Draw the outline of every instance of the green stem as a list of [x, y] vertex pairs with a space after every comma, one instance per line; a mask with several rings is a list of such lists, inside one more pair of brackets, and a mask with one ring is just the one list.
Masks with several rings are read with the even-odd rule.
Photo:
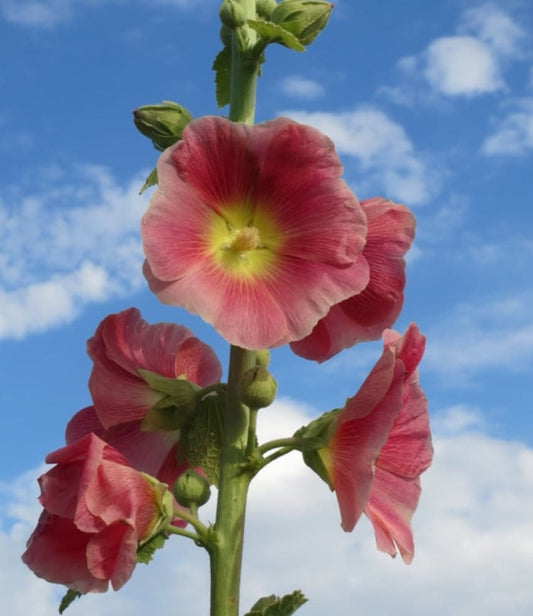
[[282, 438], [273, 440], [265, 443], [261, 445], [257, 448], [257, 453], [263, 454], [270, 450], [279, 448], [284, 447], [282, 448], [298, 449], [301, 444], [301, 439], [294, 437], [287, 438]]
[[[232, 345], [231, 349], [226, 394], [226, 406], [222, 419], [222, 433], [223, 437], [219, 486], [215, 527], [216, 539], [207, 546], [210, 555], [211, 575], [211, 616], [238, 616], [246, 501], [249, 484], [254, 473], [246, 464], [250, 438], [255, 440], [255, 430], [250, 430], [250, 411], [240, 400], [240, 382], [244, 373], [255, 365], [256, 353]], [[232, 121], [253, 124], [255, 113], [256, 85], [260, 63], [258, 57], [252, 50], [257, 38], [255, 32], [247, 26], [233, 32], [232, 39], [231, 92], [229, 116]], [[250, 19], [256, 19], [256, 0], [239, 0], [246, 17]]]
[[243, 374], [255, 365], [255, 352], [231, 346], [226, 406], [223, 418], [223, 445], [215, 529], [217, 541], [209, 547], [211, 570], [211, 616], [238, 616], [245, 515], [247, 492], [253, 473], [246, 466], [249, 431], [249, 409], [240, 402], [239, 382]]

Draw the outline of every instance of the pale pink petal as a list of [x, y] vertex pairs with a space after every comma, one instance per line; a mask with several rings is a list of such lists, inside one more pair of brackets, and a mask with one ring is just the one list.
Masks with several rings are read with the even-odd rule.
[[90, 572], [95, 578], [110, 581], [114, 590], [118, 590], [128, 581], [136, 565], [137, 535], [134, 528], [125, 522], [118, 522], [107, 527], [101, 532], [90, 538], [87, 547], [87, 565]]
[[369, 518], [374, 528], [378, 549], [394, 556], [398, 548], [404, 562], [410, 563], [414, 555], [414, 545], [410, 521], [419, 499], [420, 493], [420, 484], [418, 479], [408, 480], [377, 468], [369, 500], [365, 508], [365, 513]]
[[218, 382], [222, 376], [222, 370], [217, 357], [213, 350], [207, 345], [194, 337], [190, 337], [183, 341], [178, 348], [174, 362], [174, 376], [177, 377], [185, 376], [188, 380], [202, 387]]
[[[389, 385], [381, 400], [373, 407], [368, 408], [366, 404], [374, 404], [376, 391], [365, 392], [362, 386], [358, 400], [353, 399], [349, 400], [344, 410], [339, 416], [337, 430], [329, 446], [332, 451], [331, 479], [339, 504], [342, 528], [346, 531], [351, 531], [362, 513], [370, 495], [376, 461], [394, 420], [400, 411], [403, 368], [400, 361], [395, 363], [393, 370], [392, 379], [388, 378]], [[374, 383], [379, 391], [380, 386]], [[345, 412], [348, 419], [344, 420]]]

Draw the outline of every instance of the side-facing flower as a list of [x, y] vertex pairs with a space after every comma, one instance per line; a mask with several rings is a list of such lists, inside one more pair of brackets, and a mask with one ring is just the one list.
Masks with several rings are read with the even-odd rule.
[[425, 340], [415, 325], [411, 324], [403, 337], [391, 330], [385, 331], [383, 354], [355, 396], [349, 399], [342, 410], [324, 416], [328, 438], [326, 445], [314, 451], [304, 452], [304, 459], [335, 491], [340, 508], [342, 527], [345, 531], [351, 531], [362, 513], [366, 514], [373, 524], [378, 548], [394, 556], [398, 550], [406, 564], [413, 559], [414, 547], [410, 521], [418, 502], [420, 491], [419, 475], [431, 464], [432, 450], [426, 399], [418, 383], [417, 366], [423, 354]]
[[109, 582], [116, 591], [129, 579], [137, 561], [137, 548], [165, 530], [172, 515], [173, 503], [172, 496], [167, 487], [133, 469], [119, 452], [92, 433], [83, 438], [48, 455], [46, 462], [57, 465], [39, 478], [41, 490], [40, 501], [44, 508], [36, 528], [28, 541], [27, 549], [21, 558], [36, 574], [50, 582], [62, 584], [79, 593], [107, 591]]
[[367, 217], [368, 227], [367, 239], [363, 252], [370, 269], [370, 278], [367, 286], [360, 292], [332, 307], [324, 318], [319, 321], [310, 334], [301, 340], [291, 343], [292, 350], [300, 356], [321, 362], [326, 360], [340, 351], [359, 342], [379, 339], [385, 329], [391, 327], [401, 311], [405, 284], [405, 263], [404, 256], [414, 239], [415, 223], [414, 217], [406, 207], [381, 198], [377, 197], [359, 202]]
[[151, 388], [137, 370], [143, 369], [170, 379], [186, 379], [202, 387], [218, 382], [221, 376], [221, 367], [212, 349], [193, 336], [189, 330], [182, 326], [161, 323], [149, 325], [141, 318], [138, 310], [131, 308], [120, 313], [107, 316], [100, 324], [95, 334], [88, 342], [88, 352], [94, 364], [89, 381], [89, 385], [94, 405], [81, 410], [69, 422], [66, 432], [66, 443], [71, 443], [92, 432], [122, 453], [133, 467], [156, 477], [171, 486], [187, 465], [178, 463], [179, 431], [153, 431], [141, 430], [141, 425], [150, 409], [164, 398], [164, 394]]
[[357, 200], [340, 177], [343, 170], [331, 140], [314, 129], [283, 118], [252, 126], [232, 122], [221, 117], [204, 117], [193, 121], [184, 130], [182, 140], [164, 152], [157, 163], [159, 185], [143, 218], [141, 231], [146, 258], [145, 275], [151, 288], [163, 303], [181, 306], [210, 323], [230, 343], [249, 349], [260, 349], [279, 345], [305, 337], [332, 306], [362, 290], [368, 283], [368, 264], [361, 254], [366, 238], [366, 217]]

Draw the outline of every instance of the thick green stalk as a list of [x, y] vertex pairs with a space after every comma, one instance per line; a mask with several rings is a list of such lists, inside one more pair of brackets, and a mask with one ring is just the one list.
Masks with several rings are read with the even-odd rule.
[[[255, 434], [249, 434], [250, 422], [250, 411], [240, 400], [240, 382], [244, 373], [255, 365], [256, 356], [255, 352], [231, 346], [225, 411], [223, 417], [223, 444], [215, 529], [217, 538], [209, 547], [211, 570], [211, 616], [238, 616], [246, 502], [248, 488], [254, 472], [246, 464], [249, 438], [255, 438]], [[232, 53], [230, 120], [253, 125], [255, 110], [256, 84], [260, 63], [242, 48], [242, 42], [247, 36], [250, 44], [254, 43], [256, 34], [247, 27], [245, 33], [233, 33]], [[256, 0], [239, 0], [248, 19], [256, 19]]]

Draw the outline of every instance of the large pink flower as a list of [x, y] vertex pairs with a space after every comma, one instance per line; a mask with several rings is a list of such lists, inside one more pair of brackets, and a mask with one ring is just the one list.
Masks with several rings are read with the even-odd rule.
[[146, 258], [145, 273], [150, 286], [162, 302], [183, 307], [207, 320], [230, 343], [249, 349], [267, 348], [303, 338], [328, 311], [330, 307], [362, 290], [368, 283], [368, 264], [361, 254], [366, 238], [366, 217], [357, 200], [340, 177], [342, 168], [331, 141], [314, 129], [283, 118], [252, 126], [231, 122], [221, 117], [203, 117], [190, 123], [184, 131], [182, 140], [162, 153], [157, 166], [159, 186], [142, 221], [141, 231]]
[[391, 326], [399, 315], [403, 302], [403, 292], [405, 284], [405, 266], [404, 255], [409, 248], [414, 237], [415, 221], [409, 210], [404, 206], [377, 197], [360, 203], [367, 217], [368, 231], [363, 254], [369, 264], [370, 276], [368, 285], [360, 292], [332, 307], [324, 318], [319, 321], [310, 334], [301, 340], [291, 343], [292, 350], [300, 356], [322, 362], [345, 348], [350, 347], [359, 342], [379, 339], [385, 329]]
[[29, 540], [23, 560], [36, 574], [50, 582], [63, 584], [80, 593], [107, 591], [109, 581], [116, 591], [128, 580], [136, 564], [136, 553], [139, 546], [155, 534], [164, 531], [172, 514], [172, 497], [165, 486], [147, 478], [132, 468], [121, 454], [92, 433], [83, 438], [48, 455], [45, 461], [57, 465], [39, 478], [41, 490], [40, 501], [44, 508], [36, 528]]
[[431, 463], [432, 451], [426, 399], [420, 387], [416, 370], [423, 353], [425, 340], [415, 325], [411, 324], [403, 337], [388, 329], [384, 334], [384, 352], [356, 395], [347, 401], [346, 406], [337, 417], [335, 431], [327, 446], [318, 452], [326, 470], [331, 487], [335, 490], [339, 505], [343, 529], [351, 532], [363, 510], [373, 523], [378, 549], [396, 555], [396, 546], [405, 562], [410, 562], [415, 555], [410, 520], [417, 505], [420, 492], [419, 476]]

